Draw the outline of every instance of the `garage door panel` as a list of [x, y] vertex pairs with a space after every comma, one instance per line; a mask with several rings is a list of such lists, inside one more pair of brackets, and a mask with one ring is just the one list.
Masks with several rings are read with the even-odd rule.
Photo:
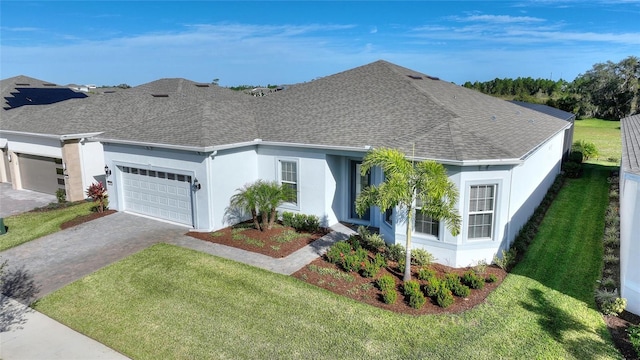
[[58, 158], [54, 158], [38, 156], [26, 154], [18, 154], [18, 159], [20, 171], [20, 177], [23, 189], [26, 189], [51, 194], [55, 194], [58, 189], [65, 189], [64, 176], [62, 167], [62, 160]]
[[124, 208], [127, 210], [159, 218], [189, 225], [193, 225], [192, 215], [191, 182], [191, 177], [186, 175], [151, 171], [126, 167], [121, 167], [124, 198]]

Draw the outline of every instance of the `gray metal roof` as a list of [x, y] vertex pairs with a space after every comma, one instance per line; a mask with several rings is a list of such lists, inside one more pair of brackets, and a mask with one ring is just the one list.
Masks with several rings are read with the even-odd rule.
[[640, 114], [639, 114], [621, 119], [622, 154], [621, 166], [623, 171], [640, 175]]
[[86, 99], [73, 99], [50, 105], [34, 107], [26, 106], [4, 112], [0, 130], [56, 134], [103, 132], [102, 139], [192, 147], [213, 147], [253, 141], [258, 138], [269, 142], [338, 147], [395, 147], [410, 155], [414, 148], [416, 157], [442, 160], [463, 161], [522, 158], [549, 138], [567, 127], [567, 123], [553, 116], [514, 104], [383, 61], [366, 65], [306, 83], [289, 86], [284, 90], [262, 97], [255, 97], [213, 85], [200, 84], [184, 79], [162, 79], [120, 92], [93, 95]]
[[575, 119], [576, 115], [572, 113], [568, 112], [549, 106], [542, 104], [538, 104], [520, 101], [509, 101], [518, 105], [554, 116], [558, 118], [563, 120], [568, 121]]

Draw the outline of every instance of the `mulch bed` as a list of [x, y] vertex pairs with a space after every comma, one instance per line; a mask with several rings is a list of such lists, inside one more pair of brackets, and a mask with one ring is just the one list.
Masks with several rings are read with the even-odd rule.
[[604, 316], [604, 319], [614, 342], [616, 346], [626, 360], [636, 360], [640, 359], [636, 353], [635, 350], [629, 340], [628, 334], [626, 331], [630, 325], [636, 325], [640, 324], [640, 316], [625, 311], [618, 316]]
[[[234, 238], [232, 231], [239, 226], [224, 228], [213, 233], [207, 232], [200, 232], [190, 231], [186, 235], [202, 240], [242, 249], [266, 255], [275, 258], [283, 258], [300, 249], [327, 234], [329, 230], [321, 228], [318, 232], [310, 234], [310, 236], [300, 238], [287, 242], [280, 242], [273, 240], [278, 236], [294, 228], [278, 225], [270, 229], [264, 231], [260, 231], [254, 228], [247, 228], [241, 231], [241, 234], [252, 240], [250, 243], [242, 239]], [[247, 227], [247, 223], [242, 223], [239, 227]], [[257, 245], [253, 242], [259, 242], [263, 244], [262, 246]]]
[[93, 212], [89, 214], [80, 216], [77, 217], [60, 225], [60, 228], [63, 230], [83, 223], [99, 218], [112, 214], [116, 212], [116, 210], [105, 210], [102, 212]]
[[[389, 261], [389, 266], [383, 269], [373, 278], [366, 278], [355, 272], [348, 273], [354, 277], [354, 282], [341, 279], [337, 279], [331, 275], [321, 275], [311, 270], [309, 265], [296, 272], [293, 276], [308, 283], [328, 290], [337, 294], [393, 312], [414, 315], [419, 315], [449, 313], [459, 313], [468, 310], [485, 301], [486, 297], [501, 284], [507, 272], [495, 266], [487, 266], [485, 277], [492, 273], [499, 279], [495, 282], [486, 284], [482, 290], [471, 290], [469, 297], [464, 299], [455, 297], [455, 303], [446, 309], [439, 306], [428, 298], [426, 304], [420, 309], [415, 309], [409, 306], [401, 291], [401, 287], [403, 274], [397, 271], [396, 263]], [[375, 284], [375, 279], [390, 273], [396, 281], [398, 293], [398, 298], [395, 304], [385, 304], [382, 300], [382, 293]], [[470, 268], [453, 268], [438, 264], [430, 264], [430, 268], [436, 271], [437, 275], [441, 277], [448, 272], [453, 272], [461, 274]], [[310, 265], [342, 271], [339, 267], [326, 261], [323, 256], [313, 261]], [[412, 266], [413, 279], [417, 279], [417, 272], [420, 267]]]

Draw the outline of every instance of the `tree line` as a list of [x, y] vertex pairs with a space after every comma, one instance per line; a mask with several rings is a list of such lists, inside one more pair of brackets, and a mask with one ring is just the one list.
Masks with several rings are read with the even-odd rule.
[[599, 118], [611, 120], [616, 120], [634, 114], [640, 113], [640, 59], [634, 56], [630, 56], [617, 63], [610, 61], [594, 64], [591, 70], [579, 75], [571, 82], [562, 79], [555, 81], [547, 79], [525, 77], [496, 79], [484, 82], [465, 82], [463, 86], [494, 96], [521, 101], [545, 104], [566, 111], [576, 114], [578, 118]]

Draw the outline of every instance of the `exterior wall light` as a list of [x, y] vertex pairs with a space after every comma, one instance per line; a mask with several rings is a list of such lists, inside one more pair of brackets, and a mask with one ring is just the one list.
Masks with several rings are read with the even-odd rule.
[[192, 187], [193, 185], [193, 190], [196, 191], [197, 191], [201, 189], [201, 185], [197, 179], [198, 178], [194, 179], [194, 181]]
[[109, 177], [112, 173], [111, 169], [110, 169], [106, 164], [104, 168], [106, 177]]

